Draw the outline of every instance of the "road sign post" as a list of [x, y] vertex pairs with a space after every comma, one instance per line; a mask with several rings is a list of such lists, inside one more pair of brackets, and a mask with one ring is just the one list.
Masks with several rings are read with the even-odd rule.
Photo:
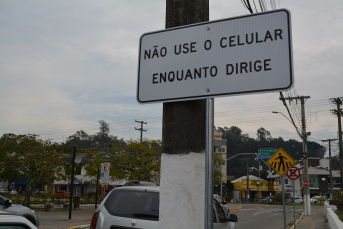
[[293, 167], [288, 170], [287, 173], [287, 177], [292, 180], [293, 180], [293, 202], [294, 218], [294, 229], [296, 229], [295, 218], [295, 180], [299, 178], [300, 176], [300, 172], [299, 168], [293, 166]]
[[286, 220], [285, 205], [284, 186], [284, 177], [283, 177], [288, 171], [295, 163], [296, 162], [286, 151], [281, 148], [280, 148], [268, 159], [267, 163], [273, 170], [279, 174], [281, 179], [282, 185], [282, 195], [283, 205], [284, 225], [284, 229], [286, 229]]
[[305, 187], [309, 187], [309, 181], [308, 180], [304, 180], [303, 183], [304, 188]]

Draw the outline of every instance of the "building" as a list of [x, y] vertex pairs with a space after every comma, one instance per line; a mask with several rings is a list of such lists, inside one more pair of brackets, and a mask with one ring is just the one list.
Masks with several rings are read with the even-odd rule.
[[[82, 195], [93, 192], [96, 192], [96, 177], [90, 177], [86, 175], [86, 171], [83, 169], [79, 170], [75, 170], [76, 173], [73, 188], [73, 195]], [[60, 181], [55, 180], [52, 184], [48, 185], [47, 190], [48, 193], [55, 193], [59, 191], [70, 191], [70, 180], [58, 180]], [[106, 186], [101, 184], [99, 179], [98, 185], [99, 195], [103, 196], [107, 188], [109, 191], [116, 187], [120, 187], [121, 186], [127, 182], [126, 180], [118, 180], [114, 181], [110, 180], [108, 185]]]
[[247, 176], [243, 176], [232, 181], [231, 182], [233, 185], [233, 192], [232, 190], [233, 198], [234, 200], [238, 200], [244, 202], [248, 201], [247, 200], [247, 195], [248, 183], [249, 185], [249, 194], [250, 198], [249, 200], [254, 202], [258, 202], [258, 200], [262, 198], [270, 195], [270, 193], [274, 196], [275, 196], [276, 188], [275, 182], [269, 182], [265, 180], [255, 176], [251, 175], [249, 175], [249, 182], [247, 182]]

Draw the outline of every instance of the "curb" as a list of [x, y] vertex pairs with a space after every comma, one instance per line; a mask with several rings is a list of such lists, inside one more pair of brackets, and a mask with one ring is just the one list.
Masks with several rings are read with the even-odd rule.
[[86, 228], [90, 228], [90, 224], [86, 224], [88, 225], [83, 225], [75, 226], [67, 228], [68, 229], [73, 229]]
[[299, 218], [295, 223], [294, 225], [293, 223], [293, 225], [290, 229], [293, 229], [294, 227], [295, 224], [296, 225], [304, 215], [304, 213], [302, 213], [302, 214]]
[[244, 208], [241, 206], [239, 207], [227, 208], [230, 210], [240, 210]]

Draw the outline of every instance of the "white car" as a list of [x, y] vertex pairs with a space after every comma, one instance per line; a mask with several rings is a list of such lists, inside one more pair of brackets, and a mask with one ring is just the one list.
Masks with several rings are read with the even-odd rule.
[[288, 203], [293, 203], [293, 198], [294, 200], [294, 202], [297, 203], [303, 203], [303, 201], [302, 197], [297, 196], [293, 197], [295, 198], [291, 197], [290, 198], [288, 201]]
[[0, 228], [13, 229], [39, 229], [27, 219], [25, 217], [2, 211], [0, 211]]
[[310, 199], [310, 203], [317, 203], [321, 201], [318, 201], [318, 198], [322, 198], [324, 200], [322, 202], [326, 201], [325, 200], [325, 198], [321, 196], [315, 196], [311, 198]]
[[[94, 214], [91, 222], [90, 229], [121, 228], [134, 228], [132, 227], [143, 229], [159, 229], [159, 198], [160, 186], [122, 186], [124, 187], [117, 188], [111, 191], [103, 200]], [[234, 229], [238, 216], [231, 214], [229, 218], [219, 203], [214, 198], [213, 213], [214, 229]]]

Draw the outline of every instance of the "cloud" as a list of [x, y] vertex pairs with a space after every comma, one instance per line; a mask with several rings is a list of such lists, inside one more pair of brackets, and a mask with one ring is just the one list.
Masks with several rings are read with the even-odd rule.
[[[136, 100], [139, 37], [144, 33], [164, 29], [165, 23], [165, 1], [157, 0], [118, 0], [90, 1], [86, 0], [62, 1], [48, 1], [36, 0], [22, 1], [2, 0], [0, 6], [0, 134], [11, 132], [18, 134], [34, 132], [44, 138], [51, 138], [61, 141], [78, 130], [83, 129], [91, 135], [98, 130], [98, 121], [102, 119], [111, 123], [111, 133], [120, 137], [138, 139], [139, 134], [135, 120], [147, 121], [145, 137], [161, 139], [162, 111], [162, 104], [139, 105]], [[314, 118], [314, 114], [325, 114], [321, 111], [333, 109], [332, 105], [319, 103], [333, 97], [342, 96], [343, 75], [342, 58], [343, 22], [341, 1], [298, 1], [280, 1], [280, 7], [290, 9], [292, 16], [292, 26], [295, 82], [298, 95], [312, 96], [306, 103], [314, 106], [308, 106], [306, 113], [311, 122], [308, 127], [315, 139], [334, 137], [337, 130], [337, 120], [328, 114]], [[288, 114], [280, 101], [278, 92], [266, 94], [238, 96], [215, 99], [215, 126], [228, 126], [235, 125], [254, 138], [258, 128], [263, 127], [270, 131], [273, 137], [298, 138], [293, 126], [284, 118], [271, 113], [273, 109]], [[248, 14], [240, 1], [210, 1], [210, 19], [214, 20]]]

